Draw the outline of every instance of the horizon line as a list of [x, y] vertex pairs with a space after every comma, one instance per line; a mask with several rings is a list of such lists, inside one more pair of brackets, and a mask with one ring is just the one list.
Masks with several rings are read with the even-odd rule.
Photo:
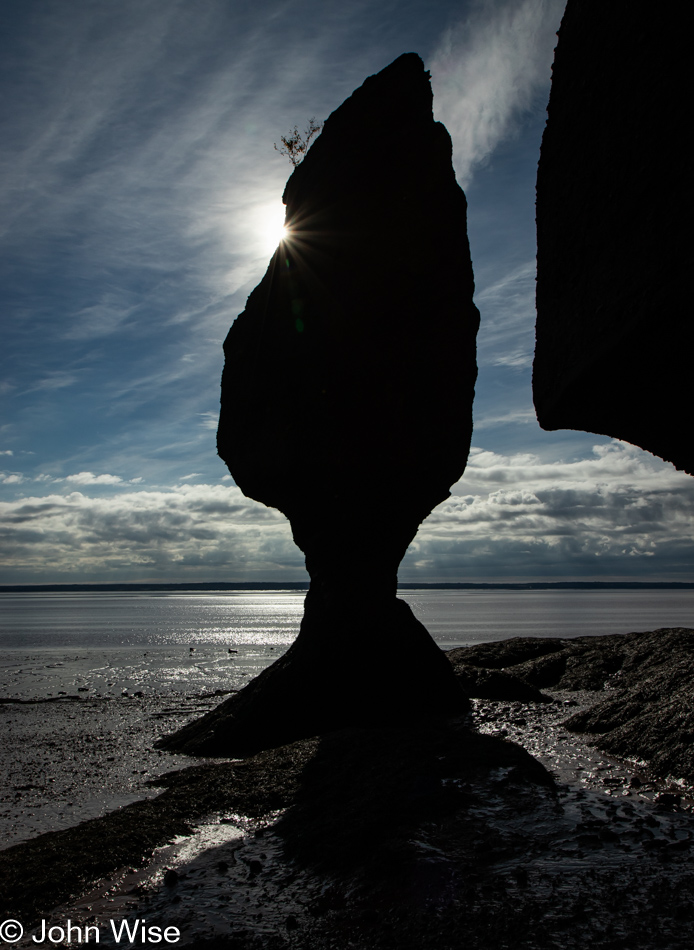
[[[101, 583], [0, 584], [0, 593], [69, 592], [112, 592], [145, 591], [177, 592], [192, 591], [260, 591], [309, 590], [309, 581], [291, 582], [268, 582], [123, 582]], [[406, 582], [398, 583], [397, 590], [535, 590], [658, 589], [694, 589], [694, 582], [618, 581], [561, 581], [553, 582], [524, 582], [442, 582], [424, 583]]]

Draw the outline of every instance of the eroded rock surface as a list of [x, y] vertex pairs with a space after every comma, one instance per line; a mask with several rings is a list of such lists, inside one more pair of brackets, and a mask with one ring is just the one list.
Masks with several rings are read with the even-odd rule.
[[[581, 690], [602, 691], [605, 698], [592, 707], [569, 718], [565, 724], [571, 730], [592, 734], [602, 750], [626, 758], [646, 761], [655, 774], [694, 782], [694, 630], [685, 628], [664, 628], [649, 632], [565, 639], [555, 638], [519, 638], [449, 651], [448, 655], [455, 669], [460, 668], [467, 685], [471, 668], [503, 674], [512, 682], [524, 684], [528, 690]], [[521, 698], [512, 691], [502, 698], [513, 699]], [[487, 694], [475, 692], [474, 686], [469, 690], [473, 696]]]
[[692, 179], [681, 90], [688, 87], [689, 41], [687, 31], [679, 29], [667, 4], [649, 8], [648, 15], [632, 15], [624, 4], [569, 0], [560, 30], [537, 180], [537, 338], [533, 377], [534, 400], [541, 427], [551, 430], [562, 428], [585, 430], [627, 440], [694, 474], [694, 456], [690, 436], [690, 283]]
[[[349, 723], [392, 715], [458, 712], [465, 708], [464, 696], [440, 650], [404, 603], [395, 599], [398, 566], [420, 524], [462, 474], [469, 452], [478, 312], [472, 303], [473, 279], [466, 229], [466, 200], [454, 177], [448, 131], [433, 119], [430, 80], [419, 57], [410, 52], [367, 81], [327, 119], [322, 132], [288, 182], [284, 195], [289, 233], [227, 337], [218, 448], [243, 493], [286, 513], [312, 579], [301, 633], [288, 653], [238, 696], [167, 744], [203, 754], [247, 752]], [[347, 591], [344, 584], [356, 577], [360, 587]]]

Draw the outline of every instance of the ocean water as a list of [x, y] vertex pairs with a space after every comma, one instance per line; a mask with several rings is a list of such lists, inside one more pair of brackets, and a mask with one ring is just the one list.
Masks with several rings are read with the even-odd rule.
[[550, 637], [565, 637], [612, 634], [651, 630], [671, 626], [694, 627], [694, 590], [507, 590], [485, 591], [463, 590], [441, 591], [407, 591], [400, 593], [443, 649], [471, 645], [519, 636]]
[[[0, 650], [51, 649], [99, 649], [175, 647], [256, 648], [281, 652], [296, 638], [303, 610], [305, 591], [227, 591], [219, 592], [120, 592], [0, 593]], [[596, 635], [648, 630], [668, 626], [694, 626], [694, 590], [543, 590], [539, 591], [410, 590], [399, 592], [443, 649], [520, 636], [560, 636]], [[359, 599], [358, 584], [346, 586], [345, 595]]]
[[225, 592], [112, 592], [0, 593], [0, 648], [14, 649], [37, 648], [97, 648], [187, 646], [213, 645], [234, 648], [242, 645], [271, 646], [288, 646], [297, 635], [303, 611], [305, 591]]

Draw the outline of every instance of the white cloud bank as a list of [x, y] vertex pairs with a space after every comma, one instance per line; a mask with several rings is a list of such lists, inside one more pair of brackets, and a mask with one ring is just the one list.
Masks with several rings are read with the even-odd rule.
[[188, 579], [259, 580], [270, 578], [304, 579], [302, 556], [292, 541], [288, 523], [280, 513], [245, 498], [237, 487], [183, 484], [166, 491], [125, 491], [107, 496], [92, 497], [82, 491], [21, 498], [0, 505], [3, 582], [46, 582], [180, 580]]
[[554, 45], [566, 0], [480, 0], [465, 20], [448, 29], [430, 60], [436, 117], [446, 125], [453, 139], [454, 163], [459, 180], [465, 188], [476, 166], [484, 162], [503, 139], [514, 133], [519, 116], [535, 104], [536, 97], [541, 93], [546, 103]]
[[[465, 477], [454, 487], [452, 497], [438, 507], [423, 524], [400, 571], [401, 581], [447, 581], [574, 579], [690, 580], [694, 549], [690, 528], [694, 511], [694, 479], [631, 446], [616, 442], [595, 448], [593, 458], [547, 462], [529, 454], [504, 455], [473, 448]], [[292, 542], [289, 525], [281, 513], [245, 498], [236, 486], [182, 483], [168, 490], [133, 490], [132, 485], [104, 485], [95, 476], [78, 491], [23, 497], [0, 504], [1, 582], [160, 581], [292, 581], [305, 579], [302, 555]]]
[[410, 581], [423, 572], [448, 581], [541, 579], [574, 580], [692, 580], [694, 545], [691, 540], [691, 525], [694, 514], [694, 479], [633, 446], [615, 441], [594, 448], [592, 458], [546, 462], [531, 454], [504, 455], [473, 448], [464, 478], [454, 487], [452, 496], [437, 508], [423, 524], [404, 563], [400, 579]]

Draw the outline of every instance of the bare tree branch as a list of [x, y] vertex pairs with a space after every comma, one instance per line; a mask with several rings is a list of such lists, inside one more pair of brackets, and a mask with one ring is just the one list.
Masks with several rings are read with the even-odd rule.
[[302, 161], [309, 148], [311, 141], [321, 130], [323, 126], [324, 122], [316, 122], [315, 117], [313, 117], [309, 120], [308, 125], [303, 134], [299, 132], [298, 127], [295, 125], [292, 131], [286, 136], [281, 136], [282, 147], [278, 147], [274, 142], [274, 148], [281, 154], [287, 156], [295, 168]]

